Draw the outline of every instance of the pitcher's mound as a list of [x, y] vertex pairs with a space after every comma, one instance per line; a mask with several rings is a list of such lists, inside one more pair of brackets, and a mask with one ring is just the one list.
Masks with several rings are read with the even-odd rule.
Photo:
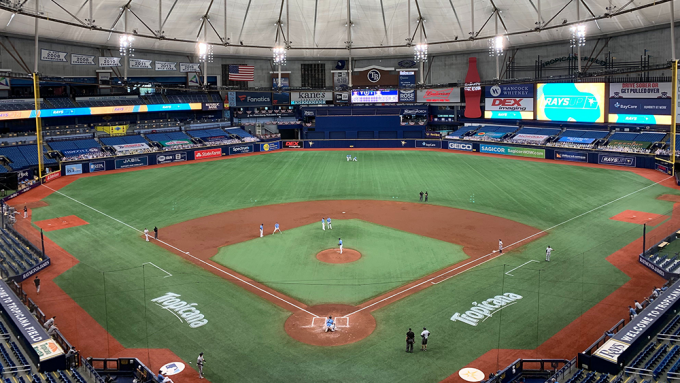
[[361, 253], [355, 250], [349, 249], [344, 249], [341, 255], [339, 249], [328, 249], [320, 252], [315, 256], [321, 262], [337, 264], [355, 262], [361, 258]]
[[[298, 341], [315, 346], [335, 346], [353, 343], [368, 337], [376, 328], [376, 320], [367, 310], [356, 312], [357, 307], [338, 304], [325, 304], [307, 308], [307, 311], [319, 316], [312, 316], [308, 312], [300, 311], [294, 312], [286, 321], [284, 327], [287, 334]], [[336, 332], [324, 332], [324, 325], [328, 316], [332, 316], [336, 324]], [[350, 312], [355, 314], [347, 316]]]

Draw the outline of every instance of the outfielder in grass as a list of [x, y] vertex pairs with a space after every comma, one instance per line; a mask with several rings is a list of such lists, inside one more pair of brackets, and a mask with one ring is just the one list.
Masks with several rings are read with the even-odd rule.
[[549, 262], [550, 262], [551, 253], [553, 250], [548, 244], [548, 247], [546, 249], [546, 261]]

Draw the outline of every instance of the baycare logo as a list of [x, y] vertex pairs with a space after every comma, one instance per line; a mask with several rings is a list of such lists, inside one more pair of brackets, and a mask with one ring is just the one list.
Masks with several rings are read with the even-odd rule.
[[639, 107], [636, 105], [623, 105], [618, 102], [617, 101], [614, 105], [617, 109], [621, 109], [625, 110], [630, 109], [636, 109]]
[[195, 151], [195, 159], [201, 159], [208, 158], [221, 157], [222, 155], [222, 151], [221, 147], [216, 149], [203, 150]]
[[302, 99], [325, 99], [326, 97], [326, 93], [324, 92], [299, 92], [299, 98]]
[[285, 147], [292, 148], [299, 148], [301, 147], [301, 143], [298, 141], [285, 141], [284, 144]]

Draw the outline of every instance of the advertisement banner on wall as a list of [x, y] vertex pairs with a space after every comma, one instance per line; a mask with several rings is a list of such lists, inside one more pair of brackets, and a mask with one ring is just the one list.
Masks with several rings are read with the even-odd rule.
[[473, 147], [472, 143], [466, 142], [452, 141], [448, 141], [448, 149], [452, 150], [469, 151], [473, 151]]
[[480, 152], [483, 153], [499, 154], [504, 155], [517, 156], [535, 158], [545, 158], [545, 150], [541, 149], [518, 147], [513, 147], [496, 145], [492, 145], [480, 144]]
[[534, 101], [533, 94], [533, 84], [519, 84], [515, 85], [497, 85], [485, 87], [485, 118], [504, 119], [533, 119], [533, 105]]
[[46, 175], [45, 178], [45, 183], [47, 183], [61, 177], [61, 173], [58, 171], [53, 171], [53, 172]]
[[338, 91], [347, 90], [349, 87], [349, 76], [347, 71], [339, 71], [337, 72], [333, 72], [333, 82], [334, 90]]
[[295, 149], [299, 148], [303, 148], [303, 146], [304, 146], [302, 141], [282, 141], [282, 147], [285, 148], [295, 148]]
[[441, 144], [440, 141], [432, 141], [416, 140], [415, 145], [416, 148], [441, 148]]
[[238, 145], [234, 146], [230, 146], [229, 149], [229, 155], [233, 155], [246, 153], [250, 153], [254, 152], [254, 146], [252, 145]]
[[101, 171], [105, 171], [105, 162], [101, 161], [99, 162], [95, 162], [89, 163], [89, 172], [91, 173]]
[[334, 99], [336, 104], [345, 104], [349, 103], [350, 98], [350, 94], [347, 92], [335, 92], [334, 95]]
[[272, 142], [268, 143], [260, 144], [260, 151], [263, 152], [278, 150], [280, 147], [280, 142]]
[[272, 104], [275, 105], [290, 105], [290, 93], [286, 92], [275, 92], [277, 93], [272, 93]]
[[213, 148], [215, 149], [197, 150], [194, 153], [194, 157], [196, 160], [200, 159], [221, 157], [223, 155], [222, 150], [221, 148]]
[[598, 163], [600, 164], [615, 165], [619, 166], [636, 167], [636, 157], [630, 156], [623, 156], [604, 154], [598, 154]]
[[399, 101], [399, 95], [398, 90], [394, 89], [395, 90], [353, 90], [351, 93], [351, 103], [395, 103]]
[[65, 166], [65, 174], [68, 175], [73, 175], [82, 174], [82, 164], [71, 164]]
[[66, 62], [68, 61], [66, 57], [69, 54], [66, 52], [62, 52], [51, 50], [45, 49], [41, 49], [41, 53], [40, 60], [44, 61], [59, 62]]
[[291, 92], [291, 105], [322, 105], [327, 103], [327, 101], [332, 101], [333, 93], [331, 92], [319, 91], [321, 92]]
[[416, 91], [414, 90], [406, 90], [400, 89], [399, 92], [399, 102], [416, 102]]
[[587, 153], [576, 152], [566, 151], [557, 151], [557, 149], [554, 153], [554, 159], [559, 160], [577, 162], [587, 162]]
[[638, 99], [642, 98], [661, 99], [670, 99], [672, 94], [672, 82], [664, 83], [644, 82], [642, 83], [611, 83], [609, 94], [611, 99]]
[[436, 103], [458, 103], [461, 101], [460, 92], [460, 88], [454, 87], [448, 88], [426, 89], [421, 89], [417, 90], [417, 102]]
[[202, 105], [202, 110], [205, 111], [210, 111], [223, 110], [224, 106], [222, 102], [203, 102]]
[[115, 169], [120, 169], [136, 167], [144, 166], [148, 166], [148, 159], [145, 155], [144, 157], [136, 157], [121, 159], [115, 159]]
[[268, 92], [235, 92], [234, 99], [234, 104], [232, 104], [230, 98], [230, 106], [234, 107], [249, 107], [268, 106], [272, 106], [272, 93]]
[[400, 71], [399, 74], [399, 87], [402, 88], [415, 88], [416, 84], [416, 76], [414, 71]]
[[180, 153], [162, 154], [158, 154], [156, 160], [157, 160], [157, 164], [164, 164], [168, 163], [177, 162], [187, 161], [187, 153], [185, 152], [178, 152]]
[[670, 125], [671, 121], [672, 93], [672, 87], [671, 83], [655, 83], [614, 83], [610, 84], [609, 115], [609, 122], [625, 124], [666, 125]]
[[605, 108], [604, 99], [604, 89], [605, 87], [603, 83], [558, 83], [542, 84], [538, 83], [536, 92], [537, 100], [537, 119], [541, 121], [558, 121], [599, 123], [604, 121], [604, 112]]
[[95, 57], [96, 56], [92, 55], [71, 54], [71, 65], [96, 65], [95, 61]]

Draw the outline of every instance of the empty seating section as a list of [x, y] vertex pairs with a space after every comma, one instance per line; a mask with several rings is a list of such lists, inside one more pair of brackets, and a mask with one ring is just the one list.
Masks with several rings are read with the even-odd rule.
[[[38, 165], [37, 149], [35, 145], [18, 145], [16, 146], [0, 147], [0, 156], [5, 156], [12, 162], [9, 164], [11, 168], [16, 170], [32, 166]], [[51, 164], [56, 163], [55, 159], [44, 157], [44, 164]]]
[[166, 102], [163, 98], [163, 96], [161, 95], [147, 95], [146, 97], [148, 101], [149, 104], [165, 104]]
[[652, 342], [641, 351], [639, 355], [628, 365], [630, 366], [638, 368], [640, 363], [648, 356], [657, 345], [656, 343]]
[[583, 370], [579, 369], [570, 379], [565, 382], [566, 383], [574, 383], [578, 382], [583, 375]]
[[530, 127], [524, 127], [518, 131], [517, 134], [525, 134], [540, 135], [553, 136], [559, 134], [562, 130], [558, 129], [536, 128]]
[[[35, 105], [34, 101], [30, 101], [26, 100], [27, 101], [5, 102], [0, 102], [0, 111], [12, 111], [31, 110], [35, 109]], [[44, 102], [40, 102], [40, 109], [47, 109], [49, 108]]]
[[214, 129], [203, 129], [187, 131], [186, 133], [193, 137], [200, 138], [217, 137], [221, 137], [228, 138], [228, 136], [225, 132], [220, 129], [216, 128], [212, 128]]
[[73, 379], [76, 383], [86, 383], [86, 381], [78, 371], [72, 368], [70, 371], [71, 374]]
[[453, 132], [452, 132], [447, 136], [450, 137], [462, 137], [467, 134], [474, 131], [480, 127], [478, 126], [464, 126]]
[[65, 150], [87, 149], [92, 148], [101, 148], [100, 144], [96, 140], [89, 138], [91, 139], [72, 140], [50, 141], [49, 140], [48, 145], [54, 150], [62, 151]]
[[662, 141], [666, 134], [664, 133], [652, 133], [648, 132], [640, 133], [616, 132], [608, 139], [611, 141], [619, 141], [642, 142], [646, 142], [650, 143]]
[[560, 135], [560, 138], [569, 137], [576, 137], [585, 138], [600, 139], [604, 138], [610, 133], [607, 131], [600, 131], [582, 130], [578, 130], [568, 129]]
[[183, 103], [192, 103], [209, 102], [207, 94], [200, 93], [198, 94], [194, 94], [172, 95], [166, 95], [166, 96], [170, 103], [176, 104]]
[[4, 362], [3, 365], [7, 366], [5, 367], [11, 368], [16, 367], [16, 365], [5, 347], [4, 343], [0, 343], [0, 358]]
[[665, 354], [667, 350], [668, 346], [667, 344], [663, 344], [658, 347], [658, 348], [654, 353], [650, 359], [645, 363], [643, 369], [651, 369], [656, 363], [660, 361]]
[[46, 99], [47, 102], [57, 109], [65, 109], [74, 108], [78, 106], [68, 97], [59, 97], [57, 98], [50, 98]]
[[98, 100], [93, 99], [85, 100], [76, 100], [78, 104], [82, 107], [94, 107], [113, 106], [136, 105], [140, 105], [145, 103], [138, 97], [129, 97], [118, 99], [108, 99], [104, 97]]
[[8, 231], [3, 228], [0, 232], [0, 257], [9, 268], [9, 270], [0, 263], [0, 270], [4, 273], [3, 277], [19, 274], [24, 272], [38, 264], [42, 259], [30, 250], [24, 245], [13, 235]]
[[661, 361], [657, 367], [653, 370], [653, 375], [655, 378], [659, 376], [671, 362], [673, 360], [680, 350], [680, 346], [676, 345], [674, 345], [668, 353]]
[[237, 136], [241, 138], [255, 138], [251, 134], [242, 129], [238, 128], [230, 128], [225, 130], [230, 134], [236, 135]]
[[185, 133], [181, 132], [169, 132], [167, 133], [150, 133], [146, 135], [147, 139], [158, 142], [164, 141], [183, 140], [191, 140]]
[[130, 135], [128, 136], [120, 136], [104, 137], [99, 139], [103, 144], [111, 146], [112, 145], [122, 145], [129, 144], [144, 143], [148, 143], [142, 136], [138, 135]]

